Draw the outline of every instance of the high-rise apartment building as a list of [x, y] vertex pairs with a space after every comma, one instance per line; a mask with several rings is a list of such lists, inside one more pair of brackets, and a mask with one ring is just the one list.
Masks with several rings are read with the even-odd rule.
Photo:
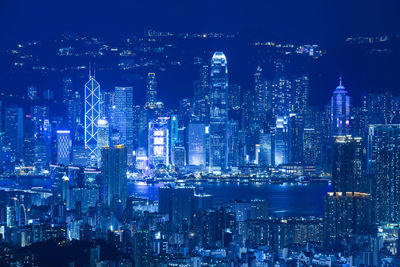
[[102, 191], [102, 195], [104, 203], [110, 207], [111, 209], [115, 209], [118, 205], [122, 205], [122, 207], [126, 207], [127, 195], [127, 148], [123, 145], [117, 145], [112, 148], [108, 147], [103, 148], [102, 152], [102, 162], [101, 166], [102, 184], [103, 186]]
[[128, 165], [133, 165], [133, 129], [134, 125], [133, 118], [133, 87], [115, 87], [115, 108], [114, 112], [115, 130], [119, 131], [119, 143], [125, 145], [127, 149], [128, 153]]

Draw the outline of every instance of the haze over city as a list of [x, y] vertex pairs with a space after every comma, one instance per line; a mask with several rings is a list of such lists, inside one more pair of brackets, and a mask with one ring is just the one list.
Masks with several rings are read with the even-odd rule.
[[199, 1], [47, 1], [7, 1], [0, 2], [0, 115], [0, 266], [359, 266], [399, 266], [400, 184], [400, 36], [399, 5], [394, 1]]

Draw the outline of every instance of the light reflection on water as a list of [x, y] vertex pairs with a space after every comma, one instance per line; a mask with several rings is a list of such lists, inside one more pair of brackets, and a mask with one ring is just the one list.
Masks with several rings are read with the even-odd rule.
[[[270, 214], [278, 216], [322, 216], [323, 212], [323, 197], [331, 190], [331, 186], [326, 182], [316, 182], [309, 184], [285, 184], [251, 183], [241, 184], [236, 182], [228, 183], [209, 183], [206, 182], [193, 184], [196, 188], [197, 192], [209, 193], [213, 195], [215, 203], [221, 203], [236, 200], [250, 200], [256, 198], [267, 200], [269, 207]], [[158, 200], [158, 187], [165, 185], [162, 183], [145, 185], [141, 184], [129, 183], [128, 190], [131, 195], [148, 198], [154, 200]]]
[[[268, 203], [270, 214], [278, 216], [322, 216], [323, 212], [323, 197], [331, 190], [331, 186], [326, 182], [314, 182], [310, 184], [284, 184], [252, 183], [241, 184], [236, 182], [226, 183], [211, 183], [204, 182], [200, 183], [192, 183], [191, 185], [195, 186], [197, 192], [202, 192], [214, 195], [214, 203], [220, 203], [237, 200], [266, 199]], [[128, 183], [128, 194], [131, 196], [146, 198], [153, 200], [158, 200], [158, 188], [164, 186], [164, 183], [148, 184], [142, 182]], [[20, 179], [17, 186], [15, 180], [5, 179], [0, 179], [0, 187], [12, 186], [22, 188], [41, 187], [50, 188], [51, 179], [34, 179]]]

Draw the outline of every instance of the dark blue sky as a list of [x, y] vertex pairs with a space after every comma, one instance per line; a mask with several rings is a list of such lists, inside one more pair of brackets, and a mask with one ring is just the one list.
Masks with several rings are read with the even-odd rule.
[[203, 0], [199, 1], [167, 0], [138, 1], [134, 0], [111, 0], [107, 1], [97, 0], [71, 0], [67, 1], [57, 0], [1, 0], [0, 5], [0, 29], [5, 43], [11, 41], [56, 35], [65, 31], [101, 33], [105, 35], [114, 36], [120, 34], [137, 33], [146, 28], [153, 28], [159, 30], [184, 31], [209, 31], [248, 32], [252, 34], [269, 35], [282, 39], [301, 41], [316, 41], [324, 43], [331, 43], [343, 38], [346, 34], [361, 33], [387, 33], [400, 31], [400, 22], [398, 14], [399, 6], [396, 0], [309, 0], [305, 1], [283, 0], [246, 0], [241, 1], [231, 0]]
[[[204, 0], [200, 1], [186, 0], [141, 0], [113, 0], [107, 1], [95, 0], [0, 0], [0, 30], [1, 36], [0, 49], [12, 45], [19, 41], [57, 37], [68, 31], [82, 34], [99, 35], [106, 38], [117, 39], [133, 34], [142, 34], [145, 29], [178, 32], [216, 32], [239, 33], [245, 39], [288, 41], [298, 43], [318, 43], [330, 52], [322, 60], [316, 69], [312, 70], [311, 99], [312, 104], [325, 105], [337, 83], [338, 74], [343, 73], [345, 84], [351, 95], [358, 99], [362, 92], [376, 92], [391, 91], [397, 94], [400, 65], [399, 46], [389, 55], [367, 56], [359, 51], [343, 49], [344, 38], [350, 35], [400, 34], [399, 0], [311, 0], [305, 1], [283, 0]], [[160, 78], [160, 96], [174, 96], [171, 102], [178, 103], [177, 98], [190, 96], [187, 89], [192, 87], [192, 79], [180, 87], [175, 85], [179, 78], [172, 80]], [[234, 51], [235, 55], [230, 55], [230, 62], [245, 53], [240, 45]], [[240, 68], [235, 66], [230, 70], [235, 70], [250, 80], [254, 69], [249, 69], [245, 75]], [[241, 77], [234, 77], [246, 88], [251, 88], [251, 82], [240, 82]], [[47, 88], [57, 88], [58, 84], [49, 84]], [[15, 87], [24, 92], [25, 86]], [[224, 45], [215, 49], [225, 50]], [[14, 87], [14, 79], [9, 87]]]

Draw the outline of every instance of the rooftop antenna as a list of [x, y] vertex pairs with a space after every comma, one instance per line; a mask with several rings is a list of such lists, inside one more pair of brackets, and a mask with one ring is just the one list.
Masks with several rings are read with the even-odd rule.
[[89, 63], [89, 79], [91, 76], [91, 63]]
[[94, 62], [94, 67], [93, 71], [94, 73], [93, 77], [95, 78], [95, 64]]
[[340, 73], [339, 82], [339, 86], [342, 86], [342, 76]]

